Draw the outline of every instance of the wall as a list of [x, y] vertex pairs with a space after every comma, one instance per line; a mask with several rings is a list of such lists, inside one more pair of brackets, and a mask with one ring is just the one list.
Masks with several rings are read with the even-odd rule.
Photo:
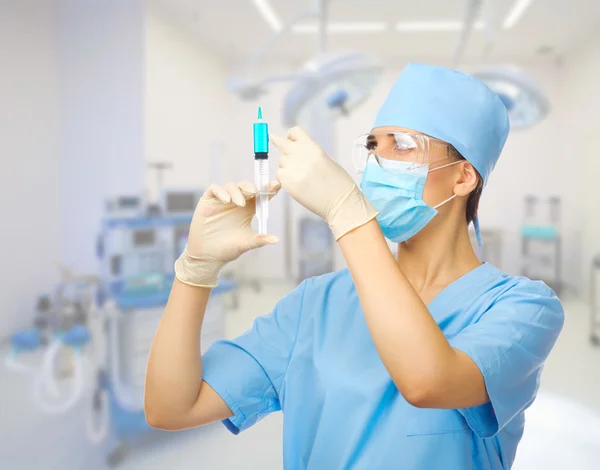
[[563, 85], [559, 111], [563, 119], [563, 126], [559, 134], [562, 138], [564, 158], [560, 185], [577, 200], [577, 208], [582, 215], [581, 220], [584, 235], [582, 241], [583, 247], [581, 273], [585, 287], [584, 294], [588, 295], [590, 265], [592, 257], [600, 254], [600, 189], [598, 185], [600, 174], [600, 160], [598, 156], [598, 145], [597, 141], [600, 129], [600, 96], [597, 92], [597, 87], [600, 80], [600, 34], [596, 34], [575, 50], [566, 60], [562, 73]]
[[3, 219], [0, 235], [0, 278], [2, 282], [0, 289], [0, 338], [4, 338], [17, 329], [30, 325], [33, 316], [36, 296], [49, 290], [55, 280], [56, 270], [55, 264], [59, 259], [59, 184], [58, 115], [57, 20], [54, 2], [50, 0], [24, 2], [10, 1], [0, 3], [0, 153], [3, 165], [0, 175], [0, 209]]
[[[224, 67], [217, 56], [166, 14], [149, 3], [145, 21], [145, 132], [146, 158], [148, 162], [167, 161], [173, 163], [174, 169], [165, 173], [165, 186], [204, 188], [214, 179], [220, 179], [218, 175], [223, 174], [221, 166], [227, 164], [225, 144], [235, 140], [235, 134], [230, 133], [226, 127], [226, 117], [234, 112], [227, 106], [226, 77]], [[149, 174], [148, 185], [155, 187], [155, 175]], [[235, 147], [227, 146], [227, 150], [238, 151]]]
[[115, 195], [128, 194], [138, 195], [143, 191], [145, 166], [144, 155], [144, 20], [145, 0], [60, 0], [60, 53], [61, 155], [63, 180], [61, 185], [62, 231], [61, 241], [64, 264], [76, 272], [97, 272], [95, 248], [106, 199]]

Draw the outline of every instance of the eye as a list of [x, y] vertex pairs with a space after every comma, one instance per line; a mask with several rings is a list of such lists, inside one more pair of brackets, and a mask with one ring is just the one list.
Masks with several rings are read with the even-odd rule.
[[396, 150], [400, 150], [401, 151], [405, 150], [409, 150], [413, 147], [405, 143], [397, 143], [396, 146]]
[[377, 148], [377, 140], [374, 135], [370, 135], [367, 137], [367, 141], [365, 146], [368, 150], [372, 150], [376, 148]]
[[395, 140], [396, 150], [402, 151], [414, 149], [416, 146], [414, 141], [410, 138], [406, 136], [399, 135], [395, 135]]

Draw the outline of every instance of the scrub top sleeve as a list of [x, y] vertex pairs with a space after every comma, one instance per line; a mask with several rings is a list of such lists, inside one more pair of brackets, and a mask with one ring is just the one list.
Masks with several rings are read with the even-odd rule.
[[257, 318], [249, 331], [233, 340], [221, 340], [214, 343], [202, 357], [203, 379], [221, 396], [235, 415], [223, 422], [232, 433], [237, 434], [253, 425], [269, 413], [280, 410], [279, 393], [295, 344], [300, 320], [303, 299], [307, 281], [304, 282], [279, 302], [271, 313]]
[[490, 402], [480, 406], [459, 410], [475, 434], [481, 438], [493, 437], [533, 402], [539, 386], [540, 376], [543, 364], [555, 343], [564, 323], [564, 313], [561, 303], [551, 290], [542, 284], [530, 282], [528, 287], [521, 288], [517, 286], [496, 302], [492, 308], [476, 323], [467, 327], [460, 333], [449, 340], [451, 346], [469, 355], [477, 365], [483, 374]]

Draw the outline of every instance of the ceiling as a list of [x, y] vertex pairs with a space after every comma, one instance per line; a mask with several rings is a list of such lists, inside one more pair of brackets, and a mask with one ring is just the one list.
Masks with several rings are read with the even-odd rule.
[[[451, 58], [459, 41], [461, 31], [423, 32], [401, 32], [395, 29], [398, 22], [435, 21], [462, 22], [468, 0], [425, 0], [413, 1], [391, 0], [330, 0], [328, 9], [329, 21], [338, 25], [359, 22], [375, 22], [387, 30], [372, 32], [340, 32], [328, 34], [326, 48], [330, 51], [356, 51], [372, 54], [383, 59], [424, 60], [439, 61]], [[502, 29], [502, 24], [518, 0], [494, 0], [496, 20], [500, 25], [490, 61], [526, 61], [541, 57], [561, 57], [585, 43], [586, 38], [600, 30], [600, 2], [596, 0], [533, 0], [518, 22], [511, 29]], [[236, 64], [251, 58], [274, 33], [274, 29], [259, 11], [255, 2], [265, 3], [282, 24], [297, 14], [312, 7], [315, 0], [220, 0], [212, 2], [205, 0], [151, 0], [161, 11], [174, 17], [179, 24], [189, 29], [227, 60]], [[271, 61], [304, 62], [317, 52], [317, 34], [292, 32], [286, 35], [268, 57]], [[465, 59], [471, 62], [479, 62], [486, 42], [485, 31], [477, 30], [471, 36]]]

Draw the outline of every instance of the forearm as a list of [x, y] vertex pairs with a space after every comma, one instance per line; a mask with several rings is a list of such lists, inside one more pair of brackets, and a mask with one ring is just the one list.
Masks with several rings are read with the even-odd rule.
[[146, 413], [177, 415], [189, 412], [196, 402], [202, 381], [202, 367], [200, 347], [201, 328], [211, 289], [187, 286], [176, 279], [163, 315], [153, 341], [147, 365], [145, 388], [145, 405]]
[[355, 284], [369, 331], [383, 363], [400, 391], [407, 399], [412, 398], [418, 402], [427, 390], [448, 371], [456, 357], [455, 353], [419, 296], [402, 272], [388, 247], [376, 221], [374, 220], [343, 236], [339, 242]]

